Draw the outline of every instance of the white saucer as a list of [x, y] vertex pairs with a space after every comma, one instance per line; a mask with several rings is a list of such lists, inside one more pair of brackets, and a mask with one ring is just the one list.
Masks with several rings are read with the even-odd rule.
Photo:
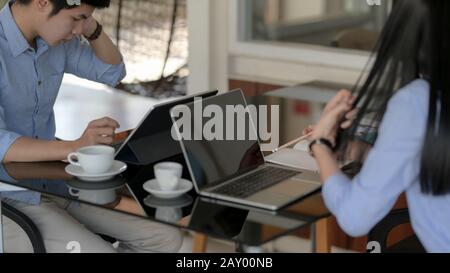
[[121, 188], [126, 184], [125, 179], [124, 179], [120, 177], [116, 177], [116, 178], [105, 181], [98, 181], [95, 183], [91, 183], [91, 181], [84, 181], [76, 178], [66, 181], [66, 185], [69, 187], [76, 189], [87, 190], [96, 190], [117, 189]]
[[174, 208], [181, 208], [189, 205], [192, 203], [193, 199], [190, 195], [184, 194], [181, 196], [176, 198], [170, 199], [163, 199], [156, 197], [152, 195], [149, 195], [143, 200], [145, 205], [155, 208], [167, 207]]
[[110, 170], [104, 173], [98, 174], [89, 174], [84, 171], [81, 167], [74, 165], [70, 164], [65, 167], [65, 171], [69, 174], [73, 176], [75, 176], [81, 180], [86, 181], [104, 181], [112, 178], [116, 175], [121, 173], [127, 169], [127, 165], [123, 162], [115, 160]]
[[176, 189], [172, 191], [162, 191], [156, 179], [152, 179], [143, 184], [144, 191], [145, 190], [155, 196], [162, 199], [170, 199], [178, 197], [191, 190], [193, 186], [191, 181], [185, 179], [181, 179]]

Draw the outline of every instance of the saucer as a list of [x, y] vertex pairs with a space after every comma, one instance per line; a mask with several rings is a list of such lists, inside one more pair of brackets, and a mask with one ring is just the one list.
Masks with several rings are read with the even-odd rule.
[[104, 181], [112, 178], [116, 175], [121, 173], [127, 169], [127, 165], [123, 162], [115, 160], [113, 163], [112, 167], [106, 172], [98, 174], [91, 174], [87, 173], [79, 166], [74, 165], [70, 164], [65, 167], [65, 171], [69, 174], [78, 178], [81, 180], [86, 181]]
[[73, 188], [77, 189], [88, 190], [99, 190], [112, 189], [112, 188], [116, 189], [123, 188], [123, 187], [126, 183], [124, 178], [120, 177], [116, 177], [116, 178], [104, 181], [98, 181], [97, 183], [93, 183], [90, 181], [84, 181], [76, 178], [66, 181], [66, 185]]
[[193, 199], [190, 195], [184, 194], [181, 196], [176, 198], [170, 199], [163, 199], [156, 197], [152, 195], [149, 195], [143, 200], [145, 205], [155, 208], [169, 207], [172, 208], [180, 208], [185, 207], [191, 204], [193, 200]]
[[176, 189], [171, 191], [162, 191], [156, 179], [152, 179], [143, 184], [144, 191], [145, 190], [155, 196], [162, 199], [170, 199], [178, 197], [191, 190], [193, 186], [192, 184], [193, 183], [188, 180], [184, 179], [180, 179], [180, 181]]

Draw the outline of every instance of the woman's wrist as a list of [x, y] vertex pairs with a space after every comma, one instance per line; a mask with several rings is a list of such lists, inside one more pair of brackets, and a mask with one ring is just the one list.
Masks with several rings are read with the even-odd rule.
[[331, 136], [330, 134], [326, 134], [315, 131], [308, 137], [308, 140], [311, 142], [321, 139], [322, 139], [326, 140], [331, 143], [331, 144], [334, 149], [335, 141], [335, 137]]
[[315, 147], [322, 147], [326, 149], [332, 153], [334, 148], [332, 142], [325, 138], [318, 138], [313, 140], [312, 140], [309, 145], [309, 152], [311, 156], [315, 157]]
[[314, 157], [319, 157], [324, 154], [328, 154], [332, 155], [333, 153], [333, 151], [328, 147], [324, 145], [313, 145], [311, 148], [311, 152], [313, 153]]

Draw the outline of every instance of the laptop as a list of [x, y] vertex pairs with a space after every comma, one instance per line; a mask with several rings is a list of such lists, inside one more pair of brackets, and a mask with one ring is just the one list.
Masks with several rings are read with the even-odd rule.
[[178, 142], [172, 139], [171, 133], [172, 121], [170, 115], [170, 109], [177, 105], [193, 102], [195, 97], [207, 98], [215, 95], [219, 92], [216, 90], [207, 92], [199, 93], [184, 97], [154, 106], [144, 117], [137, 126], [128, 136], [125, 141], [114, 143], [113, 146], [116, 149], [115, 158], [128, 163], [142, 165], [149, 164], [168, 157], [181, 153]]
[[[250, 117], [247, 114], [246, 127], [249, 132], [243, 140], [228, 140], [224, 137], [208, 138], [182, 137], [186, 126], [178, 126], [180, 108], [175, 106], [171, 111], [172, 120], [180, 141], [182, 150], [197, 193], [203, 196], [271, 210], [277, 210], [320, 189], [321, 185], [319, 174], [312, 171], [302, 170], [266, 163], [257, 137], [250, 138], [251, 134], [257, 136], [256, 130]], [[227, 116], [225, 110], [229, 105], [234, 106], [238, 105], [247, 106], [245, 99], [241, 90], [237, 90], [184, 105], [191, 111], [192, 132], [203, 132], [204, 127], [211, 119], [203, 116], [202, 122], [194, 122], [194, 116], [198, 116], [194, 109], [218, 108], [222, 109], [223, 116]], [[235, 118], [234, 127], [222, 126], [223, 136], [227, 136], [227, 130], [233, 130], [233, 135], [238, 132], [236, 116]]]

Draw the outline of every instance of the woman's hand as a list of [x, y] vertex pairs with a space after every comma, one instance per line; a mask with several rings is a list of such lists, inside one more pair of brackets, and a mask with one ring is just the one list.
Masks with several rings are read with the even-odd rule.
[[[323, 114], [318, 124], [315, 125], [309, 138], [310, 141], [317, 139], [324, 138], [330, 141], [334, 147], [336, 144], [336, 139], [337, 131], [339, 127], [339, 123], [346, 114], [349, 114], [353, 108], [354, 98], [350, 95], [351, 96], [346, 96], [333, 105], [333, 108], [327, 109]], [[348, 126], [349, 120], [341, 124], [341, 128], [344, 125]], [[351, 120], [350, 123], [351, 126]]]
[[[335, 109], [340, 103], [344, 102], [348, 102], [352, 104], [353, 104], [356, 98], [352, 95], [350, 91], [343, 89], [338, 92], [335, 97], [329, 101], [323, 111], [322, 116], [326, 115]], [[350, 128], [353, 123], [353, 122], [357, 115], [358, 111], [358, 109], [353, 109], [345, 114], [345, 120], [341, 123], [340, 127], [343, 129], [347, 129]], [[305, 129], [302, 131], [303, 135], [307, 135], [313, 132], [316, 126], [317, 125], [310, 125]]]

